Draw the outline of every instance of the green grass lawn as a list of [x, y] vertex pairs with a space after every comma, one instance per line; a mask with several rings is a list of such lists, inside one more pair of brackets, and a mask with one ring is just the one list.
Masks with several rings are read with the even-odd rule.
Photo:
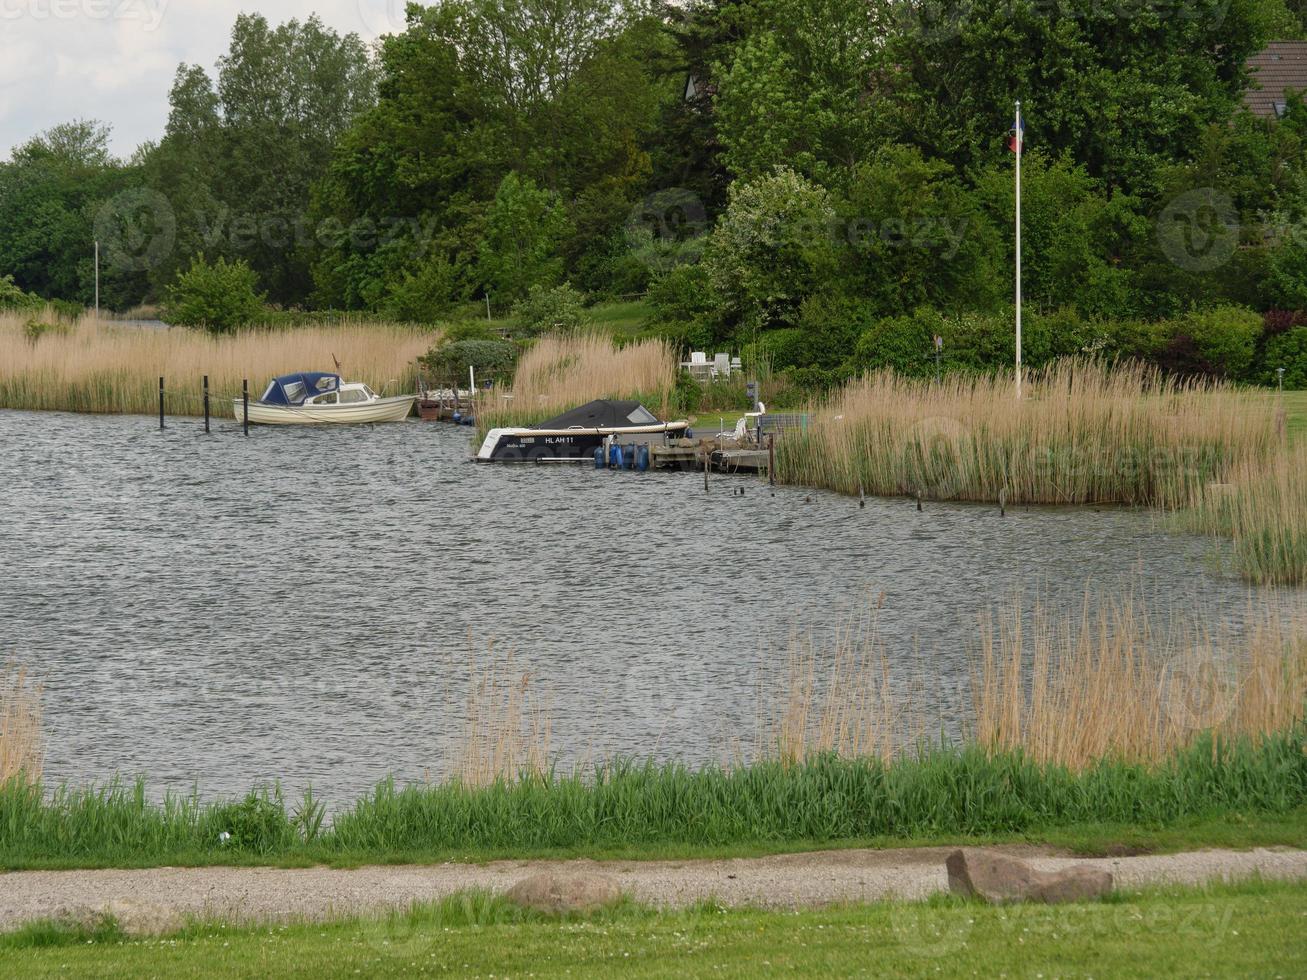
[[1287, 430], [1291, 438], [1298, 439], [1307, 437], [1307, 390], [1301, 391], [1288, 391], [1275, 397], [1282, 397], [1286, 414]]
[[997, 908], [941, 897], [926, 903], [883, 903], [799, 912], [727, 911], [708, 904], [687, 910], [659, 912], [628, 906], [585, 920], [551, 920], [518, 911], [503, 900], [475, 892], [384, 919], [252, 929], [194, 927], [174, 937], [129, 941], [107, 930], [92, 936], [36, 926], [0, 939], [0, 972], [12, 976], [169, 976], [329, 977], [405, 975], [626, 977], [659, 976], [733, 977], [870, 975], [877, 976], [1301, 976], [1307, 974], [1307, 884], [1251, 883], [1202, 889], [1169, 889], [1118, 895], [1104, 903]]

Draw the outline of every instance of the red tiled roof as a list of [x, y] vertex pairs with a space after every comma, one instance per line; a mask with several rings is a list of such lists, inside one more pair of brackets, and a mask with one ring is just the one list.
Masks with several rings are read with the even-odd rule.
[[1277, 115], [1275, 103], [1284, 101], [1286, 91], [1307, 91], [1307, 41], [1273, 41], [1262, 51], [1250, 58], [1247, 63], [1251, 73], [1252, 85], [1244, 92], [1244, 103], [1256, 116], [1272, 118]]

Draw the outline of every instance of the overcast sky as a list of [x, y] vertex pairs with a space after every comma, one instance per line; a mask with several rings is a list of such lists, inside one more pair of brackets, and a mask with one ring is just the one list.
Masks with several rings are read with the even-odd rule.
[[12, 148], [54, 125], [77, 118], [94, 118], [112, 126], [112, 150], [126, 157], [143, 141], [160, 139], [168, 116], [167, 96], [178, 64], [199, 63], [212, 73], [217, 58], [226, 50], [232, 25], [238, 12], [260, 12], [273, 24], [318, 13], [326, 25], [343, 34], [353, 32], [369, 41], [402, 28], [404, 0], [143, 0], [0, 0], [0, 159], [7, 159]]

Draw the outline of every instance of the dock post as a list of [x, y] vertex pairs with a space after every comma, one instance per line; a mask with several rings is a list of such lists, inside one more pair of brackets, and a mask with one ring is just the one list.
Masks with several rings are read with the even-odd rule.
[[704, 487], [706, 493], [709, 489], [709, 477], [710, 453], [705, 453], [704, 460]]
[[210, 433], [210, 407], [209, 376], [204, 374], [203, 379], [203, 401], [204, 429], [205, 433]]
[[244, 435], [248, 438], [249, 430], [249, 416], [248, 407], [249, 403], [248, 390], [248, 379], [243, 379], [242, 384], [243, 424]]
[[769, 485], [775, 487], [775, 433], [770, 433], [768, 442], [769, 458]]
[[165, 426], [165, 396], [164, 377], [160, 375], [158, 388], [159, 402], [159, 428], [162, 430]]

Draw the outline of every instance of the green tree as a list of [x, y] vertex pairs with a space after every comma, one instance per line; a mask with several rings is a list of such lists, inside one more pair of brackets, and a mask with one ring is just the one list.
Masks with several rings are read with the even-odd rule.
[[750, 330], [796, 325], [801, 302], [808, 296], [826, 287], [837, 263], [831, 236], [835, 212], [827, 192], [795, 171], [783, 168], [751, 182], [732, 185], [729, 205], [709, 239], [704, 260], [714, 292], [720, 298], [725, 318]]
[[179, 223], [176, 259], [160, 266], [155, 279], [164, 282], [197, 251], [242, 258], [257, 272], [276, 302], [301, 302], [311, 289], [310, 266], [320, 244], [317, 230], [306, 220], [313, 185], [326, 171], [336, 145], [356, 116], [374, 103], [376, 75], [366, 47], [356, 34], [341, 35], [326, 27], [317, 16], [272, 27], [262, 15], [241, 14], [233, 26], [228, 51], [219, 59], [214, 80], [198, 66], [181, 65], [174, 83], [167, 132], [149, 159], [153, 187], [171, 201]]
[[[90, 305], [94, 294], [94, 243], [97, 237], [97, 218], [105, 201], [140, 184], [139, 167], [116, 159], [108, 151], [109, 128], [93, 121], [82, 120], [58, 125], [14, 149], [10, 162], [0, 164], [0, 273], [11, 275], [21, 288], [44, 296]], [[121, 267], [102, 261], [101, 295], [105, 306], [117, 306], [136, 299], [142, 288], [138, 269]]]
[[559, 247], [569, 232], [569, 223], [565, 212], [556, 195], [539, 187], [531, 180], [511, 171], [502, 180], [486, 215], [484, 231], [478, 252], [478, 274], [490, 294], [501, 301], [523, 298], [534, 285], [552, 286], [559, 281], [563, 270]]
[[265, 296], [257, 291], [258, 276], [244, 260], [229, 261], [221, 257], [211, 264], [201, 256], [197, 256], [166, 291], [165, 318], [172, 324], [203, 328], [213, 333], [225, 333], [255, 322], [264, 311]]

